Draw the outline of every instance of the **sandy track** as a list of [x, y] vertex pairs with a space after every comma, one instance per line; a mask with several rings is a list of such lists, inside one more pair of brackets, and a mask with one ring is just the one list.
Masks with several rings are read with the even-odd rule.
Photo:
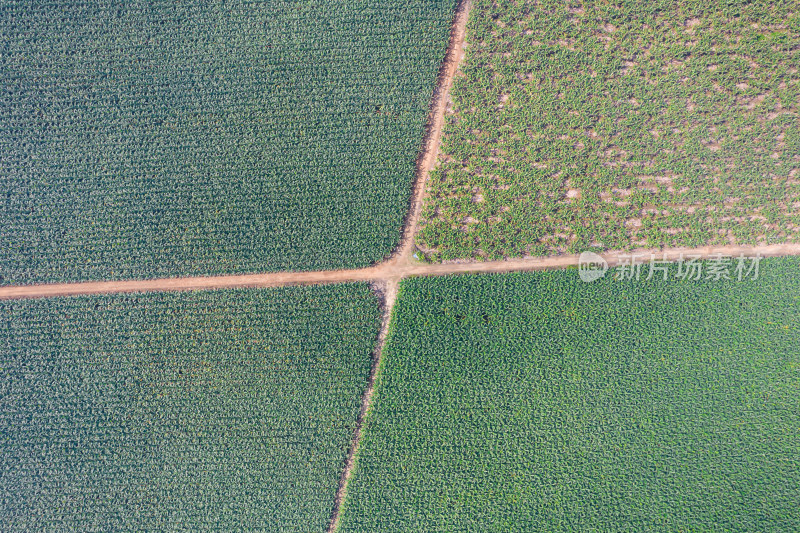
[[131, 292], [173, 291], [215, 289], [244, 287], [275, 287], [279, 286], [371, 280], [379, 278], [374, 267], [369, 269], [313, 272], [286, 272], [200, 277], [166, 278], [159, 279], [68, 283], [0, 287], [0, 299], [48, 297], [106, 293]]
[[[649, 261], [652, 255], [658, 260], [676, 261], [683, 257], [693, 256], [706, 259], [722, 256], [736, 257], [742, 254], [747, 257], [761, 256], [766, 257], [800, 255], [800, 244], [764, 245], [766, 246], [710, 246], [695, 248], [679, 248], [660, 250], [641, 249], [633, 251], [617, 251], [600, 254], [607, 262], [610, 267], [616, 266], [633, 258], [639, 263]], [[482, 273], [539, 270], [569, 267], [579, 265], [579, 255], [562, 255], [542, 258], [525, 258], [479, 263], [465, 263], [410, 266], [405, 270], [405, 275], [423, 275], [427, 276], [472, 273]]]
[[355, 458], [360, 441], [364, 419], [370, 407], [375, 386], [375, 382], [379, 369], [382, 352], [385, 346], [391, 320], [392, 311], [397, 292], [397, 281], [392, 281], [384, 283], [380, 283], [377, 291], [381, 297], [383, 313], [382, 322], [373, 356], [372, 364], [367, 386], [362, 397], [361, 408], [356, 422], [356, 426], [343, 470], [340, 479], [335, 499], [334, 506], [328, 528], [328, 533], [332, 533], [338, 530], [341, 514], [341, 506], [345, 499], [347, 486], [352, 474], [355, 462]]
[[[541, 258], [534, 257], [497, 261], [442, 264], [413, 264], [401, 256], [374, 267], [352, 270], [300, 272], [285, 272], [207, 277], [167, 278], [163, 279], [12, 286], [0, 287], [0, 299], [36, 298], [101, 293], [198, 290], [251, 287], [274, 287], [294, 285], [373, 281], [395, 282], [409, 276], [437, 276], [455, 274], [524, 271], [561, 268], [578, 265], [578, 255], [563, 255]], [[680, 248], [664, 250], [638, 250], [634, 252], [612, 252], [601, 254], [611, 267], [630, 257], [632, 253], [642, 260], [647, 260], [652, 252], [659, 259], [677, 260], [681, 254], [709, 258], [719, 254], [731, 256], [760, 254], [762, 257], [800, 255], [800, 243], [762, 246], [711, 246], [696, 248]]]
[[404, 221], [400, 243], [394, 255], [396, 257], [409, 257], [414, 251], [414, 236], [417, 231], [429, 173], [434, 167], [437, 160], [449, 93], [456, 73], [463, 58], [468, 14], [471, 4], [471, 0], [459, 0], [451, 27], [450, 41], [440, 69], [431, 99], [429, 116], [427, 122], [421, 150], [416, 162], [415, 178], [408, 211]]
[[406, 276], [414, 266], [411, 260], [414, 248], [414, 239], [417, 229], [429, 173], [436, 163], [449, 91], [463, 54], [470, 0], [459, 0], [454, 13], [449, 44], [434, 87], [421, 151], [417, 159], [415, 177], [408, 211], [404, 221], [399, 245], [389, 260], [369, 269], [365, 269], [379, 288], [378, 292], [382, 299], [383, 319], [374, 354], [372, 366], [349, 452], [341, 476], [327, 533], [335, 533], [340, 526], [341, 507], [346, 497], [348, 483], [352, 474], [361, 437], [363, 423], [371, 405], [377, 374], [379, 370], [382, 352], [385, 347], [395, 301], [397, 297], [399, 280]]

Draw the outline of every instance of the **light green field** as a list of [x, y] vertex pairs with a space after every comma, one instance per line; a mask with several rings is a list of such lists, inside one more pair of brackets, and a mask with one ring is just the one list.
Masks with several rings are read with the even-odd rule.
[[576, 271], [411, 279], [403, 282], [344, 507], [342, 532], [418, 532], [717, 531], [800, 531], [800, 344], [800, 259], [764, 260], [760, 279], [739, 282], [617, 281], [580, 282]]

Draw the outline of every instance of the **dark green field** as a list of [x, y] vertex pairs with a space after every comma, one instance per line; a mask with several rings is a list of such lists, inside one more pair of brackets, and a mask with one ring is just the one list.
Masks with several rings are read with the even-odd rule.
[[764, 260], [758, 281], [601, 281], [590, 284], [580, 282], [576, 271], [412, 279], [403, 282], [345, 504], [342, 532], [447, 532], [663, 531], [790, 532], [800, 528], [800, 258]]
[[454, 4], [453, 0], [314, 0], [302, 2], [195, 0], [118, 1], [37, 0], [4, 2], [0, 7], [0, 263], [0, 283], [167, 277], [210, 274], [362, 267], [385, 258], [398, 243], [435, 78], [446, 48]]
[[0, 531], [223, 531], [325, 532], [369, 372], [380, 320], [377, 302], [365, 284], [323, 287], [103, 296], [0, 302]]
[[710, 2], [701, 0], [621, 0], [612, 2], [544, 0], [474, 0], [468, 24], [466, 56], [451, 91], [452, 105], [444, 129], [439, 167], [431, 175], [418, 243], [432, 260], [534, 256], [595, 250], [800, 242], [800, 4], [799, 0]]

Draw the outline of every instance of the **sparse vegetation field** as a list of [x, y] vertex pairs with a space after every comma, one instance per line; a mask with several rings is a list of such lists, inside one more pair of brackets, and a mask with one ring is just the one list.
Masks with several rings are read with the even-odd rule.
[[446, 48], [454, 0], [315, 0], [303, 2], [194, 0], [118, 1], [37, 0], [3, 2], [0, 12], [0, 283], [12, 284], [362, 267], [387, 257], [399, 241], [432, 89]]
[[800, 531], [800, 345], [800, 258], [764, 260], [757, 281], [615, 281], [609, 278], [589, 284], [580, 282], [576, 270], [530, 273], [408, 279], [402, 284], [344, 506], [342, 532], [567, 531]]
[[800, 241], [800, 4], [795, 0], [770, 2], [634, 1], [591, 2], [475, 0], [468, 25], [466, 58], [451, 90], [452, 104], [445, 123], [439, 167], [431, 174], [418, 243], [431, 260], [499, 258], [599, 250], [735, 244], [770, 244]]
[[369, 374], [380, 321], [379, 305], [366, 284], [298, 288], [95, 296], [0, 302], [0, 531], [224, 531], [325, 532]]

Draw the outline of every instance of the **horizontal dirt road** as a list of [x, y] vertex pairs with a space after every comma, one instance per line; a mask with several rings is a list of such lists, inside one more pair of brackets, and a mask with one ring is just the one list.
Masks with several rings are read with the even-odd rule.
[[[535, 257], [496, 261], [435, 264], [422, 264], [411, 261], [406, 254], [376, 266], [354, 270], [295, 272], [282, 272], [223, 276], [170, 278], [147, 280], [113, 281], [13, 286], [0, 287], [0, 299], [36, 298], [90, 294], [127, 292], [176, 291], [255, 287], [274, 287], [295, 285], [369, 281], [396, 281], [409, 276], [437, 276], [457, 274], [523, 271], [562, 268], [578, 265], [579, 255], [565, 255], [539, 258]], [[711, 258], [719, 254], [727, 256], [753, 256], [757, 254], [763, 257], [794, 255], [800, 255], [800, 243], [768, 246], [727, 246], [657, 250], [637, 250], [633, 252], [612, 252], [600, 255], [613, 267], [635, 255], [639, 261], [647, 261], [653, 253], [657, 259], [676, 260], [681, 256], [695, 255], [704, 258]]]

